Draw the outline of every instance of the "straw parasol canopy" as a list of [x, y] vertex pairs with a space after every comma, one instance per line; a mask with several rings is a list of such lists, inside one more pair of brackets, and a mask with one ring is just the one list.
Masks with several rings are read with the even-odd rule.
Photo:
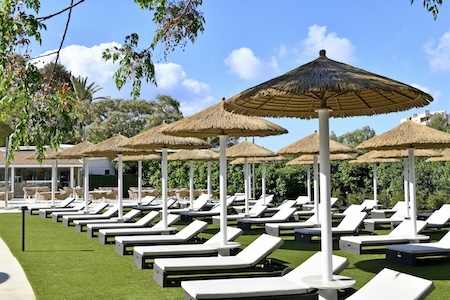
[[222, 101], [203, 110], [197, 113], [173, 123], [163, 129], [164, 133], [178, 136], [193, 137], [193, 136], [201, 138], [212, 137], [224, 135], [234, 137], [259, 136], [266, 136], [284, 134], [289, 132], [287, 130], [278, 125], [261, 118], [245, 116], [231, 113], [223, 109], [224, 98]]
[[[293, 159], [286, 163], [286, 165], [312, 165], [314, 162], [314, 155], [310, 155], [306, 154]], [[343, 153], [339, 153], [337, 154], [331, 154], [330, 156], [330, 160], [333, 161], [340, 161], [356, 159], [354, 154]]]
[[350, 160], [349, 163], [391, 163], [400, 162], [400, 160], [395, 158], [385, 158], [377, 157], [375, 153], [379, 151], [374, 150], [363, 154], [359, 156], [355, 159], [354, 160]]
[[443, 162], [450, 161], [450, 149], [441, 152], [441, 156], [437, 157], [431, 157], [426, 160], [428, 162]]
[[216, 160], [218, 159], [217, 155], [210, 153], [214, 151], [205, 151], [198, 149], [192, 149], [190, 150], [182, 150], [174, 153], [168, 156], [168, 160], [171, 161], [203, 161]]
[[407, 149], [411, 148], [418, 149], [445, 148], [450, 147], [450, 134], [427, 126], [416, 123], [410, 120], [402, 123], [398, 126], [384, 133], [365, 141], [356, 147], [357, 149], [364, 150], [374, 150]]
[[[314, 133], [291, 144], [278, 150], [276, 154], [319, 154], [320, 147], [319, 136], [318, 132], [314, 132]], [[329, 138], [330, 149], [330, 153], [353, 153], [357, 151], [349, 146], [336, 141]]]
[[121, 134], [118, 134], [110, 138], [88, 148], [83, 150], [82, 154], [92, 157], [114, 157], [120, 154], [133, 155], [148, 154], [149, 152], [148, 150], [127, 148], [119, 145], [129, 139]]
[[[266, 163], [283, 161], [287, 160], [284, 156], [278, 155], [277, 156], [265, 157], [252, 157], [248, 158], [248, 163], [253, 164]], [[243, 157], [239, 157], [241, 158], [237, 158], [230, 162], [229, 164], [234, 165], [244, 164], [245, 162]]]
[[226, 150], [226, 156], [232, 158], [236, 158], [240, 157], [244, 158], [257, 157], [267, 157], [276, 156], [276, 154], [272, 151], [261, 146], [255, 144], [246, 140], [244, 140], [244, 141], [232, 146]]
[[[122, 158], [123, 161], [140, 161], [157, 160], [161, 160], [161, 156], [158, 154], [139, 154], [137, 155], [124, 155]], [[115, 158], [114, 161], [117, 161], [118, 159], [119, 158]]]
[[82, 154], [84, 150], [94, 145], [94, 144], [86, 140], [82, 142], [77, 144], [72, 147], [62, 150], [61, 150], [56, 153], [56, 157], [59, 158], [81, 158], [86, 155]]
[[[401, 150], [374, 150], [370, 152], [372, 158], [407, 158], [408, 156], [408, 152], [405, 148]], [[414, 151], [414, 156], [417, 157], [438, 157], [442, 156], [442, 154], [432, 149], [418, 149]]]
[[272, 117], [295, 117], [307, 119], [319, 117], [321, 176], [321, 203], [323, 203], [323, 219], [321, 223], [321, 250], [324, 258], [322, 278], [322, 283], [326, 285], [333, 281], [332, 260], [331, 211], [330, 199], [331, 195], [330, 181], [329, 140], [329, 117], [341, 117], [379, 114], [405, 110], [415, 107], [421, 107], [427, 105], [433, 100], [431, 96], [413, 87], [394, 80], [326, 58], [326, 50], [321, 50], [317, 59], [280, 76], [248, 89], [232, 97], [224, 103], [224, 108], [229, 111], [246, 115]]

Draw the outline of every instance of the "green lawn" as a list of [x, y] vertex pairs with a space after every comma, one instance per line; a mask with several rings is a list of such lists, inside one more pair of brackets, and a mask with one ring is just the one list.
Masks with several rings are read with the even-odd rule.
[[[113, 244], [101, 245], [96, 238], [88, 238], [85, 232], [81, 233], [75, 231], [74, 227], [66, 227], [49, 219], [43, 219], [37, 216], [26, 216], [26, 250], [21, 252], [21, 213], [17, 214], [0, 214], [0, 235], [20, 262], [30, 281], [38, 300], [47, 299], [183, 299], [183, 292], [181, 288], [161, 288], [153, 281], [151, 269], [141, 270], [134, 265], [131, 256], [122, 256], [116, 253]], [[450, 260], [442, 260], [430, 261], [417, 267], [410, 267], [387, 263], [384, 258], [384, 252], [375, 248], [370, 254], [356, 255], [334, 250], [334, 254], [345, 256], [350, 260], [350, 266], [341, 274], [357, 279], [355, 288], [359, 288], [372, 278], [382, 267], [387, 267], [433, 280], [436, 288], [427, 299], [450, 299]], [[319, 249], [319, 243], [304, 244], [293, 241], [293, 235], [284, 235], [285, 242], [282, 247], [274, 252], [270, 257], [285, 262], [290, 266], [295, 267]], [[246, 246], [264, 231], [261, 227], [242, 235], [237, 241]], [[210, 225], [202, 237], [207, 238], [218, 231], [218, 226]], [[429, 234], [435, 239], [440, 238], [444, 232], [433, 232]], [[379, 234], [385, 233], [378, 230]]]

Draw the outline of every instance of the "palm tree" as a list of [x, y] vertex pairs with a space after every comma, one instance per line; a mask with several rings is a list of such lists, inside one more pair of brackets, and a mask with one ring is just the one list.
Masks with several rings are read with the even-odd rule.
[[76, 77], [72, 76], [71, 81], [73, 88], [73, 98], [76, 103], [76, 114], [77, 126], [76, 130], [79, 134], [82, 140], [86, 140], [85, 133], [85, 127], [93, 122], [92, 118], [91, 107], [92, 102], [96, 100], [105, 99], [105, 97], [93, 97], [94, 94], [102, 89], [102, 88], [97, 85], [93, 82], [88, 85], [87, 82], [88, 78], [86, 77], [82, 78], [81, 76]]

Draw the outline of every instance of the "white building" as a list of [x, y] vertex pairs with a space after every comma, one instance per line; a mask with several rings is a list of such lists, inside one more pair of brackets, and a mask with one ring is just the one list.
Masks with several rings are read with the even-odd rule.
[[430, 123], [435, 117], [440, 116], [444, 117], [447, 121], [447, 125], [449, 125], [449, 114], [446, 113], [446, 111], [438, 111], [430, 112], [429, 110], [425, 110], [425, 112], [421, 114], [414, 114], [413, 116], [402, 119], [401, 118], [401, 123], [402, 123], [408, 120], [412, 120], [413, 122], [418, 123], [424, 125], [429, 125]]

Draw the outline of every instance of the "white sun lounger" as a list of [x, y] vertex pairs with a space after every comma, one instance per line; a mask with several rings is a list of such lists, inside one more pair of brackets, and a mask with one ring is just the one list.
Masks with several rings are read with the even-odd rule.
[[346, 299], [347, 300], [377, 300], [381, 299], [386, 300], [419, 300], [424, 299], [435, 289], [432, 281], [386, 268], [384, 268], [364, 286]]
[[170, 227], [174, 224], [180, 220], [180, 215], [168, 214], [167, 217], [167, 228], [164, 228], [163, 220], [162, 219], [152, 227], [124, 228], [107, 228], [99, 229], [98, 234], [98, 239], [101, 244], [107, 244], [109, 238], [114, 238], [117, 236], [147, 235], [152, 235], [169, 234], [177, 231], [176, 227]]
[[[315, 207], [314, 203], [308, 203], [310, 204], [306, 204], [302, 205], [302, 209], [305, 210], [311, 210]], [[330, 200], [330, 206], [334, 206], [336, 203], [338, 199], [337, 197], [331, 197]]]
[[153, 266], [153, 279], [162, 287], [167, 286], [170, 281], [168, 277], [172, 275], [187, 275], [200, 273], [205, 274], [224, 273], [231, 272], [233, 273], [252, 270], [256, 270], [265, 271], [260, 265], [258, 269], [254, 268], [265, 260], [269, 255], [283, 244], [283, 239], [263, 234], [254, 241], [235, 256], [201, 257], [177, 258], [155, 258]]
[[115, 228], [115, 229], [120, 228], [137, 228], [146, 226], [156, 219], [160, 214], [158, 211], [151, 211], [145, 215], [135, 222], [115, 223], [90, 223], [86, 225], [87, 231], [87, 235], [90, 237], [94, 237], [95, 232], [99, 231], [100, 229]]
[[[341, 250], [357, 254], [361, 254], [362, 248], [364, 246], [380, 246], [396, 244], [400, 244], [411, 243], [429, 240], [429, 237], [425, 235], [421, 235], [411, 236], [411, 227], [410, 220], [404, 220], [394, 229], [387, 235], [380, 235], [358, 236], [342, 236], [339, 241], [339, 246], [340, 250]], [[417, 221], [417, 234], [424, 229], [426, 225], [426, 221]]]
[[391, 228], [393, 228], [400, 223], [405, 219], [405, 212], [399, 210], [393, 214], [388, 218], [371, 218], [364, 220], [364, 228], [368, 230], [375, 230], [379, 225], [386, 224], [391, 224]]
[[[221, 252], [221, 248], [222, 232], [220, 231], [203, 243], [199, 244], [190, 244], [166, 245], [138, 246], [134, 247], [133, 256], [134, 262], [136, 266], [141, 269], [151, 266], [145, 261], [149, 259], [160, 257], [176, 257], [199, 256], [208, 256], [226, 254], [230, 252], [224, 253]], [[233, 241], [242, 234], [242, 230], [237, 228], [228, 226], [227, 229], [227, 242]], [[228, 248], [223, 250], [229, 250]]]
[[62, 201], [57, 205], [54, 206], [46, 204], [30, 205], [27, 206], [27, 210], [25, 210], [25, 213], [31, 215], [36, 211], [39, 213], [40, 208], [41, 209], [61, 208], [70, 208], [70, 206], [75, 200], [75, 198], [73, 197], [67, 197], [66, 199]]
[[115, 223], [128, 222], [132, 221], [135, 217], [139, 216], [142, 212], [142, 211], [136, 209], [132, 209], [123, 215], [121, 219], [117, 217], [106, 218], [92, 219], [83, 220], [85, 219], [77, 219], [72, 221], [75, 225], [75, 229], [80, 232], [82, 232], [85, 227], [89, 224], [94, 223]]
[[[316, 252], [304, 262], [288, 273], [282, 276], [270, 277], [254, 277], [240, 278], [199, 280], [189, 281], [182, 281], [180, 286], [184, 289], [185, 295], [184, 299], [269, 299], [317, 299], [316, 289], [306, 287], [301, 281], [303, 277], [321, 274], [321, 265], [323, 261], [322, 252]], [[349, 264], [348, 259], [333, 254], [332, 259], [333, 274], [338, 274], [344, 270]]]
[[85, 214], [76, 215], [64, 215], [62, 218], [62, 222], [64, 226], [69, 226], [76, 220], [80, 220], [109, 219], [118, 214], [119, 208], [117, 205], [113, 205], [115, 206], [110, 207], [105, 211], [102, 213]]
[[282, 202], [282, 203], [277, 206], [272, 207], [268, 207], [266, 210], [267, 213], [275, 213], [283, 209], [287, 208], [291, 208], [295, 206], [296, 204], [296, 200], [286, 200]]
[[53, 212], [65, 212], [63, 211], [70, 212], [76, 212], [85, 208], [85, 204], [84, 200], [83, 202], [80, 202], [71, 207], [57, 208], [42, 208], [38, 210], [39, 216], [42, 218], [47, 218], [47, 217], [52, 215]]
[[275, 236], [280, 236], [281, 232], [281, 230], [285, 230], [303, 228], [319, 228], [321, 223], [317, 223], [315, 219], [315, 216], [311, 216], [310, 218], [305, 221], [301, 222], [290, 222], [270, 223], [266, 223], [265, 226], [265, 232], [268, 234]]
[[394, 207], [386, 209], [372, 209], [371, 212], [371, 218], [385, 218], [392, 215], [394, 213], [398, 211], [399, 211], [403, 212], [404, 216], [406, 213], [406, 209], [407, 209], [405, 201], [398, 201], [394, 206]]
[[281, 210], [280, 210], [272, 216], [270, 217], [254, 218], [250, 218], [238, 219], [238, 227], [244, 230], [244, 231], [249, 230], [251, 230], [251, 226], [254, 225], [263, 225], [267, 223], [277, 223], [285, 221], [292, 217], [297, 208], [293, 207], [289, 207]]
[[[218, 215], [220, 215], [222, 208], [222, 207], [221, 203], [219, 203], [207, 211], [190, 211], [182, 212], [180, 213], [182, 221], [183, 220], [188, 221], [192, 221], [194, 218], [199, 217], [199, 218], [204, 217], [210, 217]], [[235, 201], [236, 197], [237, 196], [231, 196], [226, 199], [226, 206], [228, 207]]]
[[83, 209], [82, 209], [75, 211], [56, 211], [51, 213], [52, 221], [57, 222], [61, 221], [63, 216], [70, 215], [85, 215], [98, 214], [109, 206], [109, 204], [105, 202], [101, 202], [90, 208], [89, 207], [87, 212]]
[[[249, 200], [249, 210], [253, 207], [257, 205], [260, 205], [267, 206], [273, 201], [274, 197], [275, 196], [271, 194], [267, 194], [264, 199], [262, 196], [257, 200], [252, 200], [254, 201]], [[245, 205], [241, 205], [237, 206], [233, 206], [233, 209], [238, 213], [245, 213]]]
[[[330, 228], [333, 238], [339, 237], [343, 235], [350, 235], [356, 233], [360, 227], [364, 219], [368, 214], [365, 212], [354, 212], [346, 215], [338, 225], [338, 226]], [[301, 228], [294, 230], [295, 234], [295, 239], [296, 241], [309, 243], [312, 242], [312, 238], [321, 236], [321, 228]]]
[[427, 223], [426, 229], [427, 228], [442, 228], [448, 226], [449, 226], [450, 214], [450, 204], [443, 204], [439, 209], [434, 212], [426, 219]]
[[168, 209], [168, 212], [173, 214], [178, 213], [189, 211], [199, 211], [203, 209], [208, 203], [210, 200], [210, 195], [206, 194], [201, 194], [197, 199], [193, 200], [193, 207], [179, 208]]
[[[249, 209], [249, 214], [242, 213], [227, 215], [227, 221], [235, 221], [239, 219], [248, 218], [246, 217], [253, 218], [257, 218], [261, 216], [266, 210], [268, 206], [262, 205], [256, 205]], [[216, 225], [220, 225], [221, 216], [212, 216], [212, 223]]]
[[116, 252], [122, 255], [126, 254], [129, 247], [144, 245], [165, 244], [174, 244], [187, 243], [193, 241], [197, 235], [207, 228], [208, 224], [207, 222], [199, 220], [195, 220], [175, 234], [171, 235], [145, 235], [123, 236], [115, 236], [115, 246]]
[[365, 207], [362, 205], [352, 204], [346, 208], [343, 212], [339, 213], [334, 213], [332, 214], [332, 218], [337, 219], [342, 219], [348, 214], [355, 212], [363, 212]]
[[450, 257], [450, 230], [437, 242], [423, 243], [416, 243], [393, 245], [388, 245], [386, 248], [386, 260], [390, 262], [415, 266], [418, 258], [435, 257]]

